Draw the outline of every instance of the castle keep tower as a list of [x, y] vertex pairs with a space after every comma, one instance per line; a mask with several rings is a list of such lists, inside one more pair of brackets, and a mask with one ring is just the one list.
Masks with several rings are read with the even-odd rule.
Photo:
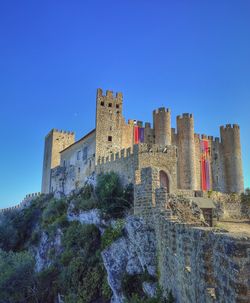
[[222, 143], [222, 147], [224, 159], [225, 179], [226, 188], [226, 192], [233, 192], [240, 193], [244, 191], [244, 187], [242, 167], [241, 147], [240, 140], [240, 127], [234, 123], [232, 127], [231, 124], [227, 124], [226, 127], [222, 126], [220, 128], [221, 137]]
[[184, 113], [183, 116], [177, 116], [177, 135], [178, 157], [178, 187], [182, 189], [196, 189], [195, 165], [195, 151], [194, 128], [194, 120], [192, 114]]
[[42, 188], [41, 192], [44, 193], [50, 193], [51, 175], [51, 169], [59, 165], [60, 165], [60, 152], [75, 142], [75, 134], [72, 132], [61, 131], [54, 129], [53, 128], [45, 138], [44, 155], [43, 165]]
[[114, 96], [113, 92], [108, 90], [106, 91], [106, 95], [103, 95], [102, 89], [97, 89], [96, 106], [96, 163], [99, 157], [105, 157], [110, 154], [118, 152], [122, 147], [122, 129], [125, 122], [122, 116], [123, 97], [122, 93], [118, 93]]
[[153, 116], [155, 135], [155, 143], [161, 145], [171, 145], [171, 114], [170, 109], [167, 109], [163, 107], [158, 109], [153, 112]]

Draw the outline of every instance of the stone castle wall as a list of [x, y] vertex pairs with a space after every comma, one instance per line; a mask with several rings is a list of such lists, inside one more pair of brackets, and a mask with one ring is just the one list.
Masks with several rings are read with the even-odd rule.
[[33, 200], [39, 197], [41, 194], [42, 193], [39, 192], [35, 193], [27, 194], [21, 202], [13, 206], [6, 208], [4, 208], [0, 209], [0, 213], [2, 213], [13, 210], [20, 210], [24, 208], [25, 207], [29, 206], [29, 205], [32, 201]]
[[146, 144], [138, 144], [133, 146], [133, 149], [130, 148], [121, 150], [121, 152], [118, 152], [107, 157], [103, 157], [99, 159], [95, 169], [96, 174], [111, 172], [112, 171], [119, 174], [123, 184], [134, 183], [136, 182], [136, 171], [149, 166], [153, 166], [158, 172], [162, 170], [166, 173], [169, 179], [169, 191], [175, 191], [177, 187], [177, 161], [176, 146], [171, 146], [163, 147], [158, 145]]
[[[177, 303], [210, 302], [248, 302], [250, 293], [249, 280], [249, 261], [250, 239], [249, 237], [216, 231], [209, 227], [202, 227], [202, 222], [184, 223], [174, 219], [171, 212], [166, 203], [169, 196], [163, 189], [159, 189], [159, 176], [157, 170], [148, 167], [137, 172], [136, 176], [135, 193], [135, 214], [144, 217], [156, 232], [158, 255], [158, 266], [160, 278], [160, 284], [166, 296], [171, 289]], [[184, 203], [185, 198], [177, 197], [173, 198], [180, 203]], [[190, 192], [186, 193], [190, 196]]]

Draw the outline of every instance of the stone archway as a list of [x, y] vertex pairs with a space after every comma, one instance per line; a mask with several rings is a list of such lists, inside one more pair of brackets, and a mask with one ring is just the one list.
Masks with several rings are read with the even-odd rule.
[[166, 172], [162, 170], [159, 172], [160, 182], [160, 186], [161, 188], [165, 188], [167, 191], [168, 194], [170, 190], [169, 182], [169, 178]]

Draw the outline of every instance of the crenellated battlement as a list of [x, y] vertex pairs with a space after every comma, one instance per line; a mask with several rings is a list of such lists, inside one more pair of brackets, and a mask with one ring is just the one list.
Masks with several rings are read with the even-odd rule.
[[188, 119], [193, 119], [193, 114], [187, 113], [183, 113], [182, 115], [178, 115], [177, 118], [177, 120]]
[[171, 113], [171, 110], [169, 108], [161, 107], [153, 111], [153, 114], [157, 114], [165, 112], [166, 113]]
[[75, 132], [71, 131], [62, 130], [54, 128], [47, 134], [46, 138], [50, 136], [51, 134], [55, 133], [59, 134], [63, 134], [73, 136], [75, 135]]
[[97, 165], [100, 165], [112, 162], [121, 161], [119, 160], [124, 160], [133, 156], [133, 157], [143, 153], [160, 153], [169, 154], [169, 156], [173, 156], [176, 157], [177, 150], [177, 146], [163, 146], [155, 144], [149, 144], [141, 143], [133, 146], [133, 150], [132, 148], [128, 148], [120, 150], [119, 152], [113, 153], [108, 156], [104, 157], [100, 157], [97, 162]]
[[221, 126], [220, 127], [221, 132], [222, 131], [226, 131], [230, 130], [235, 129], [239, 130], [240, 128], [241, 127], [237, 124], [227, 124], [224, 126], [225, 125]]
[[14, 209], [18, 210], [23, 208], [29, 205], [30, 202], [34, 199], [40, 196], [42, 194], [39, 192], [35, 192], [37, 193], [31, 193], [26, 195], [22, 201], [18, 204], [7, 208], [4, 208], [0, 209], [0, 213], [7, 212], [7, 211], [16, 210]]
[[123, 94], [121, 92], [117, 92], [114, 94], [115, 93], [111, 90], [106, 90], [106, 94], [104, 96], [103, 91], [101, 88], [98, 88], [97, 91], [97, 97], [104, 97], [116, 99], [121, 99], [123, 98]]
[[116, 161], [123, 160], [129, 157], [133, 154], [132, 148], [124, 148], [118, 152], [110, 154], [110, 155], [105, 157], [101, 157], [97, 160], [97, 164], [99, 165], [107, 163]]

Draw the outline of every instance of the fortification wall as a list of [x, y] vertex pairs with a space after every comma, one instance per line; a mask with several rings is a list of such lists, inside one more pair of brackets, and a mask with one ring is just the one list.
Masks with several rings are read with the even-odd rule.
[[133, 154], [133, 150], [130, 148], [126, 149], [122, 149], [121, 151], [106, 157], [102, 157], [98, 159], [95, 171], [97, 175], [101, 173], [105, 173], [113, 171], [119, 175], [123, 184], [125, 185], [134, 182], [134, 169], [138, 164], [136, 163], [137, 159]]
[[188, 303], [199, 302], [247, 302], [249, 297], [248, 272], [248, 261], [249, 263], [248, 251], [250, 247], [250, 239], [245, 237], [236, 236], [232, 234], [218, 233], [214, 232], [209, 228], [194, 227], [187, 224], [175, 222], [167, 219], [163, 212], [156, 217], [155, 223], [157, 236], [159, 263], [158, 267], [160, 271], [160, 283], [166, 294], [171, 290], [177, 302], [184, 302]]
[[103, 173], [114, 171], [119, 174], [124, 185], [132, 182], [132, 183], [136, 182], [136, 171], [146, 167], [151, 166], [156, 169], [158, 174], [162, 170], [166, 173], [169, 179], [169, 190], [172, 191], [176, 190], [177, 186], [177, 155], [175, 146], [167, 146], [165, 147], [157, 145], [145, 144], [138, 144], [133, 146], [133, 151], [131, 148], [123, 149], [115, 154], [111, 154], [110, 156], [104, 157], [98, 160], [96, 167], [96, 174]]
[[166, 208], [168, 196], [165, 190], [157, 190], [159, 176], [156, 170], [150, 167], [138, 171], [135, 186], [135, 214], [143, 216], [148, 223], [152, 225], [156, 232], [158, 256], [158, 266], [160, 274], [160, 284], [166, 296], [171, 289], [177, 303], [210, 302], [226, 302], [230, 303], [239, 302], [248, 302], [250, 293], [249, 280], [249, 261], [250, 237], [216, 231], [209, 227], [202, 227], [199, 223], [191, 224], [173, 220], [169, 209]]
[[4, 208], [0, 209], [0, 213], [2, 213], [16, 209], [16, 210], [20, 210], [24, 208], [25, 207], [29, 206], [30, 203], [35, 199], [41, 195], [41, 194], [42, 193], [39, 192], [35, 193], [27, 194], [21, 202], [13, 206], [6, 208]]

